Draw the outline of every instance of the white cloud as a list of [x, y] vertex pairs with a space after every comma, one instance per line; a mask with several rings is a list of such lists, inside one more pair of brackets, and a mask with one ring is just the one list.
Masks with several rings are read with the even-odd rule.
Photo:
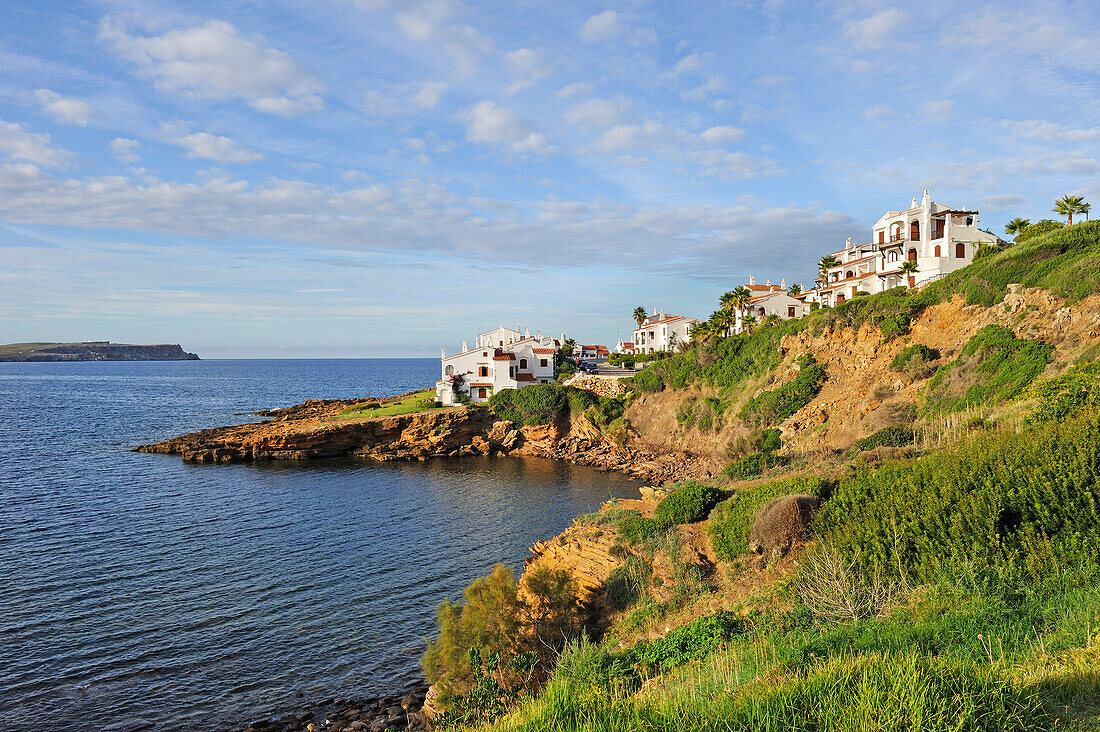
[[523, 48], [506, 54], [504, 58], [504, 63], [512, 82], [505, 90], [505, 94], [513, 94], [524, 89], [529, 88], [548, 78], [552, 75], [552, 66], [539, 51], [527, 48]]
[[891, 117], [896, 113], [893, 109], [887, 106], [875, 106], [864, 111], [863, 116], [868, 119], [873, 120], [883, 120]]
[[478, 103], [472, 108], [458, 115], [458, 119], [467, 123], [466, 139], [471, 142], [509, 149], [514, 152], [544, 152], [548, 150], [547, 139], [542, 133], [538, 132], [529, 120], [512, 110], [498, 105], [494, 102], [487, 100]]
[[0, 120], [0, 152], [15, 160], [20, 160], [46, 167], [60, 167], [69, 164], [76, 155], [72, 152], [56, 145], [52, 141], [50, 135], [30, 132], [21, 125]]
[[587, 200], [545, 199], [516, 209], [512, 202], [465, 198], [437, 184], [412, 179], [393, 185], [369, 183], [350, 189], [273, 178], [260, 187], [226, 176], [214, 176], [197, 182], [137, 181], [123, 177], [56, 178], [27, 163], [0, 165], [0, 219], [13, 223], [41, 223], [82, 228], [108, 228], [175, 235], [226, 238], [254, 237], [279, 242], [363, 251], [463, 253], [473, 259], [491, 263], [515, 254], [518, 241], [529, 251], [555, 251], [559, 267], [606, 264], [640, 270], [652, 268], [653, 257], [674, 245], [677, 255], [669, 273], [726, 279], [748, 267], [774, 266], [777, 251], [787, 261], [812, 263], [819, 255], [820, 241], [840, 240], [855, 227], [851, 219], [838, 213], [742, 202], [735, 205], [635, 206], [599, 198]]
[[99, 115], [94, 106], [82, 100], [70, 97], [65, 97], [53, 91], [46, 89], [37, 89], [35, 95], [43, 110], [52, 115], [60, 122], [85, 127], [91, 119]]
[[641, 130], [640, 126], [630, 125], [618, 125], [608, 130], [591, 146], [594, 151], [606, 153], [636, 148], [641, 144], [639, 137]]
[[416, 89], [410, 97], [413, 102], [419, 106], [428, 109], [432, 109], [436, 107], [443, 95], [448, 90], [448, 84], [444, 82], [421, 81], [416, 84]]
[[118, 137], [113, 140], [109, 143], [110, 150], [121, 162], [132, 165], [140, 161], [140, 156], [137, 151], [141, 148], [141, 143], [136, 140]]
[[696, 71], [705, 65], [705, 58], [701, 55], [697, 53], [693, 53], [686, 56], [679, 61], [669, 73], [672, 77], [676, 77], [686, 73]]
[[561, 88], [556, 94], [557, 99], [565, 99], [591, 94], [594, 90], [594, 85], [586, 82], [576, 82]]
[[567, 109], [564, 116], [568, 123], [584, 127], [609, 128], [621, 122], [626, 115], [628, 104], [624, 99], [610, 100], [599, 98], [593, 98], [574, 105]]
[[406, 6], [396, 14], [397, 24], [408, 40], [432, 45], [440, 49], [453, 61], [455, 68], [460, 74], [469, 75], [475, 71], [482, 56], [493, 50], [493, 42], [472, 26], [462, 21], [460, 7], [451, 0], [425, 0]]
[[1040, 140], [1065, 144], [1076, 144], [1100, 139], [1100, 127], [1095, 127], [1084, 129], [1074, 129], [1053, 122], [1036, 120], [1020, 121], [1011, 121], [1005, 120], [1004, 125], [1015, 135], [1022, 138]]
[[241, 98], [255, 109], [284, 116], [291, 116], [320, 110], [323, 106], [320, 83], [292, 57], [282, 51], [265, 47], [261, 39], [245, 39], [234, 26], [222, 21], [212, 20], [201, 26], [172, 30], [158, 36], [131, 35], [120, 23], [108, 18], [100, 24], [100, 37], [118, 53], [136, 64], [140, 74], [153, 80], [155, 86], [165, 92], [218, 100]]
[[620, 34], [623, 29], [618, 14], [612, 10], [606, 10], [588, 18], [583, 25], [580, 32], [581, 39], [587, 43], [594, 43], [610, 39]]
[[928, 116], [941, 117], [949, 116], [954, 111], [954, 102], [950, 100], [933, 100], [922, 105], [919, 110], [920, 114]]
[[688, 151], [685, 156], [700, 166], [705, 174], [731, 177], [741, 179], [748, 179], [777, 174], [781, 172], [778, 166], [773, 160], [763, 157], [758, 157], [742, 151], [729, 151], [713, 149], [705, 150]]
[[729, 126], [716, 126], [705, 130], [699, 134], [700, 139], [705, 143], [709, 145], [720, 145], [743, 138], [745, 134], [743, 130]]
[[706, 81], [680, 94], [681, 98], [686, 101], [704, 101], [713, 94], [723, 91], [727, 89], [727, 85], [724, 79], [717, 75], [713, 75]]
[[262, 160], [263, 156], [240, 145], [228, 137], [218, 136], [205, 132], [198, 132], [174, 138], [172, 142], [186, 149], [188, 158], [200, 158], [223, 162], [247, 163]]
[[899, 31], [908, 21], [908, 15], [903, 11], [897, 8], [888, 8], [861, 20], [850, 23], [845, 32], [855, 43], [859, 48], [874, 50], [881, 49], [897, 42], [900, 37]]

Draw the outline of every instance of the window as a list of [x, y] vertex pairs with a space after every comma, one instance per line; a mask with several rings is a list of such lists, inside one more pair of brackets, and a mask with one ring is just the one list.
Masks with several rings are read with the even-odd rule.
[[941, 247], [940, 245], [936, 245], [934, 249], [934, 256], [936, 257], [940, 257], [941, 255]]
[[908, 251], [908, 261], [917, 261], [917, 252], [915, 248]]
[[944, 237], [945, 233], [945, 219], [936, 219], [934, 222], [934, 232], [933, 239], [939, 239]]
[[920, 226], [919, 221], [913, 220], [910, 225], [910, 240], [915, 241], [920, 241]]
[[528, 363], [527, 359], [523, 358], [525, 359], [520, 359], [519, 366], [522, 369], [527, 369], [528, 367]]
[[845, 300], [845, 296], [842, 294], [838, 294], [836, 298], [837, 304], [843, 303]]
[[513, 366], [509, 366], [509, 376], [510, 378], [514, 378], [515, 374], [515, 367]]
[[845, 275], [846, 278], [850, 278], [854, 276], [854, 275], [853, 271], [850, 270], [846, 272]]
[[488, 367], [486, 366], [480, 366], [479, 369], [478, 373], [480, 377], [487, 377], [488, 375]]
[[487, 351], [484, 351], [483, 353], [483, 357], [488, 357], [488, 355]]
[[548, 363], [547, 359], [543, 358], [544, 359], [540, 359], [540, 367], [544, 368], [548, 366]]
[[453, 365], [448, 365], [445, 370], [445, 375], [450, 376], [454, 374], [454, 369]]
[[898, 253], [895, 251], [893, 251], [889, 253], [888, 261], [891, 262], [896, 262], [898, 259]]
[[955, 254], [956, 258], [962, 259], [966, 257], [966, 245], [960, 242], [956, 244], [956, 250]]
[[795, 316], [795, 306], [788, 306], [788, 318], [794, 318]]
[[884, 243], [885, 235], [885, 231], [881, 229], [878, 233], [878, 241], [880, 244]]
[[481, 399], [486, 399], [487, 397], [487, 389], [485, 388], [479, 388], [478, 397]]

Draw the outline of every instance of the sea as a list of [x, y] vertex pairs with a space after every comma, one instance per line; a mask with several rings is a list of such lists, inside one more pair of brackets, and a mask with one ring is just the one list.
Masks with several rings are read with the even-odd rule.
[[420, 677], [420, 657], [435, 628], [435, 608], [444, 599], [458, 600], [470, 582], [502, 562], [519, 572], [533, 542], [552, 536], [611, 497], [637, 497], [637, 485], [620, 475], [538, 459], [481, 458], [381, 464], [343, 460], [285, 463], [206, 465], [183, 463], [178, 457], [130, 452], [130, 447], [204, 428], [257, 420], [253, 412], [316, 398], [385, 397], [433, 384], [439, 370], [436, 359], [220, 360], [157, 362], [0, 363], [0, 730], [228, 730], [244, 728], [251, 721], [307, 708], [325, 699], [401, 691]]

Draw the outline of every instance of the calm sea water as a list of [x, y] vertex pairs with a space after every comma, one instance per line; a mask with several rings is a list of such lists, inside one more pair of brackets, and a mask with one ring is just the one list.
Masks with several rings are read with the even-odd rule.
[[255, 410], [319, 398], [389, 395], [432, 383], [439, 367], [435, 359], [294, 361], [215, 361], [148, 363], [0, 364], [0, 729], [131, 729], [151, 722], [156, 729], [223, 729], [333, 696], [380, 693], [398, 689], [417, 675], [425, 638], [434, 630], [434, 607], [501, 561], [518, 569], [533, 541], [551, 536], [610, 496], [637, 495], [626, 478], [544, 460], [478, 459], [382, 465], [331, 461], [308, 464], [191, 465], [171, 456], [131, 453], [127, 448], [196, 429], [242, 422]]

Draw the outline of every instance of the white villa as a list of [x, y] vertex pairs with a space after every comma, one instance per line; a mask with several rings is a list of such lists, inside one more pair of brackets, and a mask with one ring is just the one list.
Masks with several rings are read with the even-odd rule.
[[578, 359], [584, 361], [592, 361], [599, 362], [608, 360], [610, 356], [610, 352], [606, 345], [577, 345], [574, 350], [574, 356]]
[[788, 319], [799, 318], [809, 312], [809, 303], [788, 294], [786, 280], [782, 280], [780, 284], [775, 285], [769, 280], [763, 285], [758, 285], [754, 274], [746, 287], [754, 294], [743, 314], [740, 310], [736, 310], [736, 323], [733, 330], [735, 334], [743, 330], [743, 316], [750, 314], [755, 318], [756, 323], [760, 323], [766, 317], [774, 315], [782, 319]]
[[537, 383], [550, 383], [554, 381], [554, 356], [565, 339], [564, 334], [558, 339], [540, 334], [531, 337], [530, 331], [521, 332], [500, 326], [495, 330], [479, 334], [472, 349], [464, 342], [460, 353], [449, 356], [443, 350], [441, 358], [442, 379], [436, 382], [436, 400], [445, 405], [455, 404], [458, 393], [467, 394], [474, 403], [484, 403], [498, 390], [520, 388]]
[[[930, 200], [929, 192], [925, 189], [922, 203], [913, 198], [911, 207], [904, 211], [888, 211], [873, 225], [872, 242], [854, 245], [850, 237], [845, 248], [832, 254], [840, 264], [828, 269], [824, 277], [817, 279], [816, 299], [824, 306], [836, 306], [860, 292], [874, 294], [899, 286], [918, 287], [936, 280], [971, 263], [981, 244], [998, 244], [1001, 240], [996, 235], [978, 228], [978, 211], [955, 209]], [[905, 260], [916, 261], [918, 270], [907, 276], [901, 269]]]
[[[655, 308], [653, 314], [647, 317], [639, 327], [634, 330], [633, 337], [633, 353], [651, 353], [667, 351], [675, 351], [677, 346], [690, 340], [689, 329], [697, 320], [686, 316], [670, 315]], [[623, 353], [626, 348], [616, 349]]]

